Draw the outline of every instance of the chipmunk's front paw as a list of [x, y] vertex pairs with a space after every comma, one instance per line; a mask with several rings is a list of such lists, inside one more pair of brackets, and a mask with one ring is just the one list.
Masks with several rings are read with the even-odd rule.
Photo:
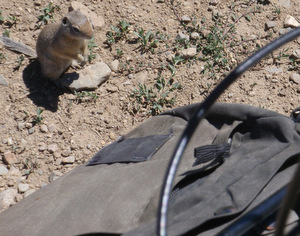
[[80, 69], [81, 67], [81, 63], [80, 63], [76, 60], [72, 60], [71, 67], [74, 69]]

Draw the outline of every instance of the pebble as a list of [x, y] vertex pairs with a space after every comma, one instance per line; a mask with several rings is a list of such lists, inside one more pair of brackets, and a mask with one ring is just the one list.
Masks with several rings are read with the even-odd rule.
[[131, 74], [128, 74], [128, 78], [131, 79], [133, 79], [133, 74], [129, 73]]
[[9, 85], [9, 84], [6, 80], [4, 76], [0, 74], [0, 86], [8, 87]]
[[300, 75], [296, 73], [292, 73], [290, 77], [290, 80], [296, 83], [296, 84], [300, 84]]
[[18, 160], [15, 155], [15, 154], [9, 151], [10, 152], [5, 152], [3, 157], [3, 161], [7, 164], [11, 164], [10, 165], [14, 164], [18, 162]]
[[300, 59], [300, 49], [295, 49], [297, 50], [294, 50], [291, 56], [295, 59]]
[[36, 191], [35, 189], [31, 189], [27, 190], [24, 194], [25, 199], [27, 197]]
[[218, 5], [219, 1], [217, 0], [210, 0], [210, 3], [209, 4], [213, 6], [214, 6]]
[[275, 21], [268, 21], [266, 24], [266, 28], [269, 29], [276, 27], [277, 25]]
[[181, 51], [181, 55], [185, 58], [190, 58], [194, 57], [197, 53], [197, 49], [195, 48], [189, 48], [185, 49]]
[[49, 124], [48, 127], [49, 132], [52, 133], [56, 132], [57, 128], [54, 124]]
[[185, 23], [187, 23], [191, 22], [191, 18], [189, 16], [185, 15], [183, 17], [182, 15], [181, 21]]
[[111, 70], [108, 65], [102, 62], [99, 62], [92, 65], [86, 67], [82, 70], [77, 73], [77, 72], [70, 73], [66, 73], [63, 77], [61, 81], [62, 85], [68, 88], [73, 91], [90, 90], [94, 90], [98, 88], [101, 84], [108, 80], [111, 74]]
[[192, 32], [191, 35], [191, 39], [192, 39], [196, 40], [200, 38], [200, 37], [199, 33], [195, 32]]
[[190, 39], [190, 37], [189, 36], [182, 33], [178, 33], [177, 37], [175, 37], [179, 40], [185, 40], [189, 41]]
[[48, 148], [47, 149], [50, 154], [52, 154], [58, 150], [58, 145], [56, 144], [52, 144], [48, 145]]
[[109, 66], [112, 71], [117, 72], [118, 70], [119, 64], [119, 60], [115, 60], [111, 62]]
[[47, 133], [48, 132], [48, 128], [47, 125], [44, 124], [40, 126], [40, 131], [43, 133]]
[[38, 145], [38, 150], [41, 152], [45, 151], [47, 147], [47, 146], [44, 142], [40, 142]]
[[67, 157], [62, 159], [62, 164], [73, 164], [75, 161], [75, 157], [76, 156], [72, 155]]
[[284, 26], [285, 28], [290, 27], [295, 28], [300, 26], [300, 24], [293, 16], [289, 15], [287, 15], [284, 22]]
[[12, 146], [13, 145], [13, 141], [12, 138], [8, 138], [7, 141], [7, 145]]
[[271, 73], [282, 73], [283, 71], [283, 69], [282, 68], [274, 67], [267, 67], [265, 70]]
[[33, 127], [28, 130], [28, 134], [33, 134], [35, 132], [35, 128]]
[[25, 123], [21, 122], [20, 121], [17, 125], [19, 131], [23, 130], [25, 127]]
[[0, 164], [0, 176], [7, 174], [9, 172], [7, 168], [5, 168], [7, 167], [2, 164]]
[[16, 189], [7, 189], [0, 193], [0, 211], [2, 211], [6, 209], [10, 206], [14, 204], [15, 202], [15, 197], [16, 197], [18, 193]]
[[18, 185], [18, 191], [21, 193], [23, 193], [27, 191], [28, 189], [29, 191], [29, 185], [28, 184], [20, 183]]
[[18, 154], [19, 153], [23, 152], [26, 148], [27, 144], [27, 141], [26, 140], [22, 138], [19, 144], [18, 148], [17, 152], [18, 150]]

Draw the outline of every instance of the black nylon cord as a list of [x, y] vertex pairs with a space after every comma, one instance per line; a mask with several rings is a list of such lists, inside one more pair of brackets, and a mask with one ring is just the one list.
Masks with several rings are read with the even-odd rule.
[[225, 79], [220, 82], [207, 98], [199, 107], [191, 119], [188, 123], [186, 128], [183, 133], [174, 151], [168, 167], [166, 173], [164, 180], [160, 197], [156, 230], [157, 235], [162, 236], [167, 236], [167, 222], [168, 206], [172, 187], [175, 175], [177, 170], [183, 153], [187, 145], [195, 130], [200, 122], [205, 116], [210, 107], [212, 106], [219, 97], [238, 77], [244, 73], [258, 62], [267, 55], [278, 48], [300, 36], [300, 26], [267, 45], [247, 59], [242, 63], [235, 68]]

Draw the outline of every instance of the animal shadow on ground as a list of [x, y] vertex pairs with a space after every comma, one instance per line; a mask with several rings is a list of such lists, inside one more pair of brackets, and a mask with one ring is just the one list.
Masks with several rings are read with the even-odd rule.
[[[37, 60], [33, 60], [23, 71], [23, 80], [26, 86], [29, 90], [28, 98], [32, 100], [35, 105], [42, 107], [47, 110], [49, 110], [53, 112], [57, 112], [58, 106], [59, 96], [65, 93], [69, 93], [70, 91], [56, 84], [55, 82], [47, 80], [41, 76], [41, 68], [40, 64]], [[78, 76], [72, 75], [73, 80], [78, 79]]]

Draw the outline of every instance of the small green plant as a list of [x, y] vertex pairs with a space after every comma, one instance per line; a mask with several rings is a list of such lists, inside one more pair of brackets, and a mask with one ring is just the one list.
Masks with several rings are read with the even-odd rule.
[[141, 110], [147, 110], [149, 115], [155, 115], [159, 114], [162, 109], [166, 106], [169, 107], [175, 103], [176, 99], [176, 94], [171, 94], [173, 91], [182, 89], [182, 86], [178, 82], [174, 82], [173, 78], [166, 80], [161, 76], [159, 75], [154, 86], [150, 87], [145, 84], [139, 83], [139, 87], [134, 89], [130, 96], [133, 100], [132, 103], [135, 114]]
[[3, 37], [10, 37], [10, 31], [7, 29], [6, 28], [2, 34]]
[[88, 43], [88, 47], [89, 51], [88, 60], [90, 62], [94, 59], [96, 58], [96, 54], [94, 52], [94, 48], [97, 48], [98, 46], [95, 42], [94, 36]]
[[111, 25], [111, 31], [108, 31], [106, 35], [107, 37], [106, 43], [111, 47], [111, 45], [121, 40], [126, 39], [127, 39], [127, 35], [129, 32], [129, 28], [130, 24], [124, 20], [122, 20], [117, 24], [119, 25], [115, 26]]
[[2, 14], [2, 10], [0, 10], [0, 24], [2, 24], [5, 20]]
[[275, 7], [273, 11], [273, 13], [277, 14], [279, 16], [281, 12], [281, 9], [278, 7], [279, 8]]
[[17, 60], [17, 65], [14, 69], [14, 71], [15, 71], [19, 70], [22, 65], [23, 62], [25, 58], [24, 55], [20, 55]]
[[10, 27], [12, 27], [12, 26], [17, 24], [18, 19], [15, 15], [11, 15], [7, 18], [9, 18], [8, 24], [9, 22]]
[[42, 122], [43, 118], [41, 115], [43, 112], [43, 110], [39, 108], [37, 108], [37, 113], [35, 117], [33, 119], [32, 124], [35, 125], [40, 124]]
[[86, 101], [87, 102], [96, 102], [96, 101], [98, 97], [99, 96], [95, 93], [86, 91], [76, 92], [75, 90], [76, 99], [77, 103], [81, 103]]
[[134, 32], [138, 38], [138, 40], [141, 44], [139, 48], [140, 48], [142, 52], [145, 52], [150, 50], [153, 54], [154, 50], [155, 47], [156, 49], [158, 41], [153, 33], [149, 29], [146, 33], [145, 30], [143, 28], [139, 28], [138, 27], [137, 32]]
[[116, 54], [115, 58], [117, 59], [121, 58], [124, 54], [124, 52], [120, 49], [116, 49]]
[[46, 25], [48, 24], [50, 20], [54, 20], [54, 14], [55, 10], [60, 10], [60, 7], [58, 5], [52, 6], [54, 5], [50, 2], [47, 7], [46, 7], [41, 10], [42, 14], [38, 16], [38, 21], [36, 25], [36, 28], [40, 28], [42, 25]]

